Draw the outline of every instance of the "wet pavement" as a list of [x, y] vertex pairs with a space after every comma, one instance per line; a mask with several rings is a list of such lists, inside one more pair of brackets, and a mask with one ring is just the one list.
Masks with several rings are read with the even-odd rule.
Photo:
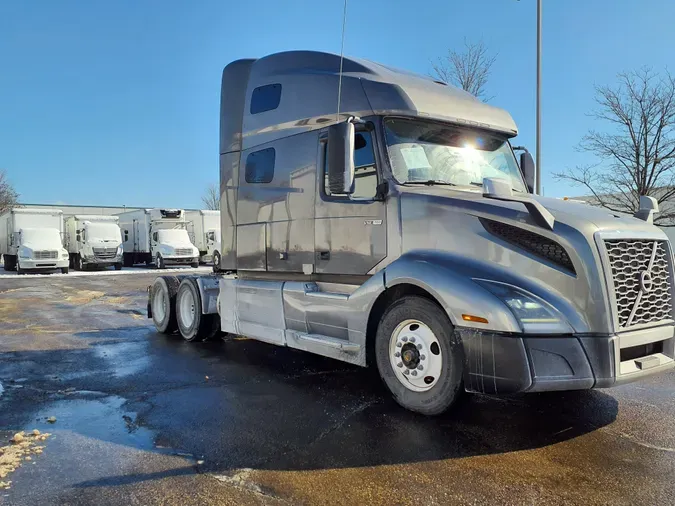
[[179, 337], [156, 334], [145, 314], [145, 289], [155, 276], [148, 272], [131, 276], [44, 277], [0, 279], [0, 448], [19, 430], [50, 432], [43, 451], [0, 480], [12, 480], [9, 489], [0, 489], [0, 504], [16, 505], [85, 504], [346, 504], [675, 504], [675, 373], [610, 390], [530, 395], [505, 398], [471, 395], [454, 413], [430, 419], [401, 410], [387, 395], [375, 371], [245, 339], [186, 344]]

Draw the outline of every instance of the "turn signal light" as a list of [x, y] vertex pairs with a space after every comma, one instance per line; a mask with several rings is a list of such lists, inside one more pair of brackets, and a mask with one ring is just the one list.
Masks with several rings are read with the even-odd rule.
[[479, 316], [466, 314], [462, 314], [462, 319], [465, 321], [487, 324], [488, 320], [485, 318]]

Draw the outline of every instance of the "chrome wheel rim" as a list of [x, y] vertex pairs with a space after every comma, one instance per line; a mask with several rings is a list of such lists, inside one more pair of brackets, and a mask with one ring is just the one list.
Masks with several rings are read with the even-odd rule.
[[195, 317], [195, 302], [193, 294], [190, 290], [185, 290], [181, 295], [179, 303], [180, 309], [180, 316], [183, 323], [185, 327], [189, 328], [193, 325]]
[[166, 314], [166, 298], [163, 290], [159, 289], [154, 293], [152, 304], [153, 315], [156, 315], [158, 321], [160, 322], [164, 321]]
[[425, 392], [434, 387], [438, 381], [443, 367], [443, 359], [440, 344], [434, 333], [427, 325], [420, 321], [412, 319], [401, 322], [393, 331], [390, 339], [389, 352], [390, 362], [397, 378], [405, 387], [412, 391], [419, 392]]

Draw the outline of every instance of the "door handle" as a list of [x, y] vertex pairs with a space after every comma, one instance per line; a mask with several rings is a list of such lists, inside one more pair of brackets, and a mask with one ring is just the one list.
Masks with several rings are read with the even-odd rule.
[[330, 252], [328, 251], [321, 251], [320, 250], [319, 255], [320, 260], [329, 260], [330, 258]]

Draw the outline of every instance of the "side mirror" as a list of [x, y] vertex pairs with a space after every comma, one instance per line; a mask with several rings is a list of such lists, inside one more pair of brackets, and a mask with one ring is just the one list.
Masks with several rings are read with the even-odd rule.
[[330, 125], [328, 133], [328, 151], [327, 155], [328, 169], [328, 180], [330, 192], [334, 194], [349, 194], [353, 193], [354, 179], [354, 159], [355, 129], [354, 125], [351, 121]]
[[534, 193], [535, 185], [535, 177], [536, 173], [534, 161], [531, 154], [528, 152], [523, 152], [520, 156], [520, 164], [521, 170], [525, 179], [528, 189], [530, 193]]

